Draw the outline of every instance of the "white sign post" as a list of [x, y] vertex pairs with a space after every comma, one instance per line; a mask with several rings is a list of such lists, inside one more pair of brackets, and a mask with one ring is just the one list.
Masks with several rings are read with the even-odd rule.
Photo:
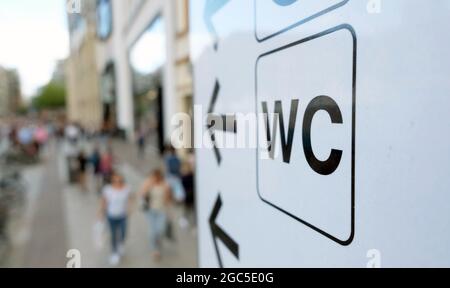
[[[247, 1], [225, 0], [191, 0], [191, 54], [194, 67], [195, 104], [203, 108], [203, 115], [196, 115], [196, 127], [210, 129], [203, 135], [204, 129], [196, 129], [196, 139], [207, 139], [208, 145], [197, 140], [197, 200], [200, 263], [202, 267], [442, 267], [450, 266], [450, 139], [450, 41], [448, 37], [450, 4], [444, 1], [397, 0], [383, 1], [378, 13], [373, 13], [366, 1], [348, 0], [261, 0]], [[228, 146], [243, 139], [257, 139], [244, 147]]]

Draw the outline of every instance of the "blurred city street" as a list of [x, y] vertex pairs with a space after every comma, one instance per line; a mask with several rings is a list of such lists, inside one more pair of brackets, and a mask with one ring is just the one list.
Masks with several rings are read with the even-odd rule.
[[[75, 249], [81, 252], [81, 268], [108, 267], [108, 258], [110, 253], [109, 242], [106, 232], [100, 244], [95, 238], [94, 226], [97, 220], [99, 205], [99, 197], [96, 191], [95, 182], [91, 174], [88, 178], [88, 191], [83, 191], [76, 185], [68, 185], [67, 165], [63, 150], [65, 144], [61, 143], [51, 142], [44, 152], [43, 162], [34, 166], [26, 168], [23, 172], [27, 188], [26, 199], [24, 206], [11, 220], [9, 231], [11, 237], [8, 251], [0, 265], [6, 267], [55, 267], [64, 268], [69, 260], [66, 255], [69, 250]], [[149, 244], [149, 232], [148, 223], [136, 200], [129, 220], [128, 235], [123, 259], [118, 267], [197, 267], [196, 231], [194, 227], [187, 227], [178, 224], [183, 210], [179, 207], [173, 208], [173, 218], [175, 230], [175, 239], [164, 241], [163, 256], [159, 263], [152, 260]], [[117, 168], [124, 176], [132, 191], [136, 191], [143, 180], [147, 172], [161, 164], [157, 154], [148, 149], [145, 157], [139, 159], [133, 146], [116, 140], [113, 144], [114, 151], [121, 151], [117, 155]], [[85, 147], [90, 147], [88, 142], [81, 144]]]

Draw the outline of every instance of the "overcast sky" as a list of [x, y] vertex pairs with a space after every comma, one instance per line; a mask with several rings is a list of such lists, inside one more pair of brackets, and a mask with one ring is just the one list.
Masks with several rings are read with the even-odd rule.
[[44, 85], [50, 80], [56, 61], [67, 57], [69, 49], [68, 35], [65, 11], [65, 0], [0, 0], [0, 65], [9, 68], [14, 68], [18, 69], [21, 79], [22, 85], [22, 92], [27, 99], [34, 94], [38, 88]]

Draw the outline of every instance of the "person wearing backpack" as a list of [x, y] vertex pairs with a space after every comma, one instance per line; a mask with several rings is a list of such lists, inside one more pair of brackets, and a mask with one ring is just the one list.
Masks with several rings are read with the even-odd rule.
[[162, 249], [162, 239], [167, 231], [168, 211], [172, 202], [172, 195], [170, 186], [166, 181], [161, 170], [158, 169], [153, 171], [143, 184], [139, 192], [140, 197], [147, 203], [146, 207], [146, 211], [148, 222], [149, 222], [150, 246], [155, 261], [160, 261]]

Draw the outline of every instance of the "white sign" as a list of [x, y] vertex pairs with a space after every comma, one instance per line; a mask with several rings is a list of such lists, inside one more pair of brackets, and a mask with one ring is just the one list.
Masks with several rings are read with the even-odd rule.
[[[300, 0], [263, 0], [247, 1], [219, 0], [191, 0], [191, 51], [195, 85], [194, 104], [202, 106], [204, 115], [195, 118], [196, 127], [211, 127], [206, 119], [226, 119], [227, 127], [213, 129], [204, 137], [196, 135], [195, 139], [205, 139], [212, 145], [196, 149], [197, 204], [199, 232], [199, 258], [201, 267], [450, 267], [450, 123], [450, 39], [446, 37], [450, 23], [450, 2], [444, 1], [397, 0], [385, 1], [378, 14], [368, 10], [368, 1]], [[244, 138], [259, 140], [256, 146], [233, 148], [220, 146], [219, 139], [236, 140]], [[244, 130], [243, 119], [237, 115], [256, 115], [256, 125]]]
[[[265, 157], [257, 157], [257, 186], [259, 194], [263, 201], [293, 218], [309, 226], [330, 239], [344, 245], [350, 244], [353, 238], [354, 180], [354, 130], [354, 114], [355, 90], [354, 79], [355, 43], [356, 39], [350, 26], [340, 26], [266, 53], [258, 58], [256, 73], [257, 92], [256, 99], [258, 112], [262, 112], [266, 115], [273, 111], [278, 117], [268, 121], [268, 125], [261, 125], [259, 131], [270, 138], [272, 144]], [[322, 69], [315, 69], [319, 64]]]

